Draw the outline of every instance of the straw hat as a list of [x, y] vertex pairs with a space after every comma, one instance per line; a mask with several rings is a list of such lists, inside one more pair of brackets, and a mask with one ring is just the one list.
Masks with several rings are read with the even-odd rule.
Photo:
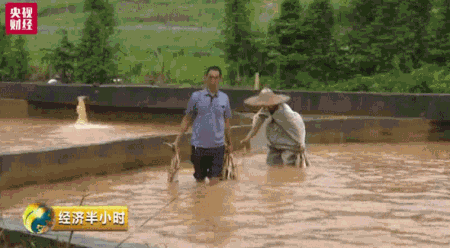
[[283, 103], [284, 103], [290, 100], [290, 97], [286, 95], [276, 94], [272, 92], [273, 91], [268, 88], [264, 88], [260, 93], [259, 95], [251, 97], [245, 100], [244, 103], [251, 106], [270, 106], [277, 105]]

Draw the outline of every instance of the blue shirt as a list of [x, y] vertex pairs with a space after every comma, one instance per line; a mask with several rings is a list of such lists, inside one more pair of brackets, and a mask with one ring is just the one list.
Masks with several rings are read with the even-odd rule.
[[194, 92], [191, 96], [187, 106], [186, 115], [189, 115], [193, 119], [191, 145], [204, 148], [214, 148], [222, 146], [225, 144], [225, 119], [231, 118], [231, 110], [228, 96], [220, 90], [215, 96], [207, 89], [203, 90]]

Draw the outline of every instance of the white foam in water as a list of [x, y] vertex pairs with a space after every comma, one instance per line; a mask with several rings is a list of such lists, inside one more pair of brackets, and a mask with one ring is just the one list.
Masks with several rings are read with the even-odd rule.
[[94, 124], [90, 124], [91, 123], [87, 124], [76, 124], [69, 126], [72, 127], [73, 127], [77, 129], [101, 129], [110, 128], [110, 126], [104, 125]]
[[79, 103], [76, 110], [77, 110], [78, 116], [77, 122], [73, 125], [69, 126], [69, 127], [73, 127], [77, 129], [99, 129], [110, 128], [110, 126], [102, 125], [95, 124], [89, 123], [87, 116], [85, 103], [84, 99], [86, 98], [83, 96], [79, 96], [78, 99]]

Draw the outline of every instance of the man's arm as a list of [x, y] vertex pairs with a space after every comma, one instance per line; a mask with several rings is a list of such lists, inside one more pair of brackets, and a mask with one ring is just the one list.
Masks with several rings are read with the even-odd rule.
[[259, 116], [255, 117], [257, 118], [254, 124], [253, 126], [252, 124], [252, 128], [246, 137], [245, 140], [249, 140], [255, 136], [259, 131], [261, 127], [266, 119]]
[[256, 135], [259, 131], [261, 127], [265, 121], [268, 117], [268, 116], [264, 109], [262, 107], [254, 117], [253, 119], [252, 128], [244, 140], [244, 141], [248, 141]]
[[178, 145], [180, 139], [183, 134], [188, 130], [192, 123], [197, 113], [195, 97], [195, 93], [192, 95], [191, 95], [187, 108], [185, 112], [185, 116], [183, 118], [181, 125], [181, 131], [179, 135], [177, 137], [174, 143], [176, 145]]
[[224, 114], [225, 122], [225, 143], [229, 144], [228, 145], [229, 151], [232, 152], [232, 147], [231, 130], [230, 119], [232, 118], [231, 107], [229, 101], [229, 99], [227, 99], [227, 103]]
[[228, 117], [225, 121], [225, 138], [228, 144], [232, 144], [231, 133], [231, 129], [230, 120]]
[[174, 143], [177, 145], [178, 144], [181, 137], [184, 133], [188, 130], [192, 123], [192, 119], [190, 115], [185, 115], [183, 118], [181, 125], [181, 130], [180, 134], [177, 137]]

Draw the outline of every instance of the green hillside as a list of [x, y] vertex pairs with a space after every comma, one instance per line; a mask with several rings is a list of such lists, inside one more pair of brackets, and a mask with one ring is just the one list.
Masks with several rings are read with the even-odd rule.
[[[224, 11], [224, 2], [208, 3], [204, 1], [142, 1], [138, 2], [113, 0], [109, 2], [114, 5], [116, 12], [116, 19], [119, 26], [112, 42], [121, 44], [122, 50], [128, 56], [123, 56], [119, 62], [120, 68], [123, 73], [127, 71], [135, 64], [139, 62], [143, 63], [143, 74], [153, 71], [159, 71], [163, 65], [151, 55], [159, 47], [163, 47], [165, 68], [171, 70], [171, 74], [179, 78], [191, 79], [195, 81], [201, 80], [199, 75], [203, 68], [211, 64], [215, 64], [225, 67], [223, 59], [219, 57], [223, 52], [214, 45], [224, 39], [220, 32]], [[32, 36], [26, 36], [27, 44], [31, 57], [31, 65], [40, 66], [40, 58], [44, 55], [38, 51], [43, 48], [51, 48], [57, 45], [62, 36], [57, 29], [67, 29], [69, 33], [69, 40], [77, 44], [81, 36], [81, 32], [89, 13], [83, 13], [84, 2], [79, 0], [37, 0], [39, 15], [38, 21], [39, 31], [38, 35]], [[255, 30], [262, 29], [267, 29], [268, 22], [260, 21], [259, 17], [265, 13], [267, 21], [277, 15], [276, 8], [266, 10], [265, 3], [255, 1], [253, 5], [254, 11], [253, 17]], [[203, 30], [166, 30], [162, 27], [171, 25], [203, 27]], [[167, 57], [172, 57], [172, 53], [179, 53], [183, 48], [186, 56], [178, 57], [175, 62]], [[208, 52], [212, 57], [193, 57], [194, 53], [203, 51]], [[1, 20], [4, 20], [4, 11], [2, 11]], [[160, 25], [162, 29], [157, 29], [154, 25]]]
[[[225, 4], [223, 0], [214, 0], [191, 1], [187, 0], [157, 1], [146, 0], [136, 1], [125, 1], [113, 0], [109, 2], [114, 5], [117, 24], [116, 32], [111, 40], [112, 44], [120, 43], [122, 52], [117, 54], [120, 74], [125, 74], [138, 64], [142, 62], [141, 76], [136, 76], [130, 79], [132, 83], [144, 83], [144, 75], [163, 70], [179, 83], [190, 84], [201, 81], [201, 75], [205, 67], [212, 65], [222, 66], [225, 76], [228, 72], [221, 47], [224, 37], [221, 33], [223, 26], [224, 8]], [[48, 69], [41, 61], [44, 54], [40, 49], [55, 48], [63, 36], [59, 30], [64, 29], [68, 30], [69, 40], [77, 44], [80, 39], [84, 24], [89, 14], [83, 12], [84, 1], [78, 0], [38, 0], [39, 20], [38, 18], [39, 31], [37, 35], [25, 36], [27, 47], [31, 57], [30, 64], [35, 73], [47, 73]], [[251, 12], [252, 30], [265, 33], [271, 20], [278, 17], [281, 0], [269, 1], [256, 0], [251, 2], [250, 8]], [[313, 82], [310, 86], [317, 90], [351, 90], [361, 84], [377, 86], [376, 90], [382, 91], [403, 90], [398, 87], [387, 87], [388, 82], [393, 82], [392, 77], [388, 80], [384, 74], [337, 83], [325, 89], [323, 84], [309, 77], [304, 78]], [[351, 25], [345, 16], [345, 11], [339, 14], [337, 10], [350, 10], [350, 0], [330, 1], [335, 9], [335, 24], [332, 31], [334, 39], [342, 44], [346, 44], [346, 34]], [[437, 79], [443, 78], [447, 79], [447, 71], [433, 66], [427, 77]], [[439, 17], [439, 7], [432, 9], [433, 18], [430, 22], [430, 27]], [[423, 70], [407, 77], [396, 75], [395, 78], [414, 78], [418, 75], [423, 75]], [[163, 56], [156, 57], [154, 53], [159, 47]], [[262, 84], [271, 82], [270, 78], [262, 77]], [[7, 0], [0, 0], [0, 7], [2, 11]], [[301, 2], [306, 9], [311, 0]], [[0, 20], [4, 20], [5, 11], [1, 12]], [[440, 84], [439, 89], [445, 89], [447, 84]], [[435, 0], [435, 6], [439, 6], [439, 2]], [[174, 26], [179, 26], [179, 28], [170, 28]], [[253, 80], [249, 79], [248, 84]]]

